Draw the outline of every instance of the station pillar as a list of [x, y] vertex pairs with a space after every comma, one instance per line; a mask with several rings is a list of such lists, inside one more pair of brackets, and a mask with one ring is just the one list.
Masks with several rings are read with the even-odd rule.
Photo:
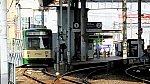
[[87, 44], [88, 46], [88, 34], [86, 32], [86, 27], [87, 17], [86, 4], [86, 0], [81, 0], [81, 61], [86, 61], [88, 53]]
[[0, 70], [1, 68], [0, 72], [1, 76], [0, 74], [0, 84], [8, 84], [8, 58], [7, 60], [8, 56], [7, 41], [7, 0], [1, 0], [0, 3], [0, 17], [1, 15], [0, 20]]

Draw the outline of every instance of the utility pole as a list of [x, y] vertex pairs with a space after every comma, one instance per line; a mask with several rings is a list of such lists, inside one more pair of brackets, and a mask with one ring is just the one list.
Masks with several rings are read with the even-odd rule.
[[0, 74], [0, 84], [8, 84], [8, 58], [7, 60], [8, 56], [7, 41], [7, 0], [0, 0], [0, 17], [1, 15], [0, 20], [0, 70], [1, 68], [0, 72], [1, 76]]
[[71, 62], [70, 52], [71, 48], [70, 49], [71, 45], [71, 32], [70, 27], [71, 29], [70, 24], [70, 0], [68, 0], [68, 4], [67, 15], [67, 29], [68, 27], [67, 32], [67, 38], [68, 42], [67, 45], [68, 43], [67, 47], [67, 51], [68, 65], [68, 70], [70, 70], [70, 66]]
[[87, 40], [86, 27], [87, 18], [86, 13], [86, 0], [81, 0], [81, 61], [86, 61], [87, 49], [86, 51], [87, 47], [86, 49], [87, 45], [87, 41], [86, 43]]
[[123, 53], [123, 58], [127, 58], [127, 27], [126, 29], [127, 25], [126, 27], [127, 14], [127, 1], [126, 0], [122, 0], [122, 15], [123, 29], [123, 49], [122, 47]]
[[141, 0], [138, 0], [138, 57], [141, 57], [142, 56], [142, 52], [144, 51], [141, 51], [142, 47], [141, 36], [143, 29], [142, 31], [141, 24]]

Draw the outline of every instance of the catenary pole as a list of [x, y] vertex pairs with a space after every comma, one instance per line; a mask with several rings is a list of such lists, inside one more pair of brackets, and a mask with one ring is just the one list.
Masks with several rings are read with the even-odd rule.
[[0, 20], [0, 64], [1, 62], [0, 67], [1, 65], [0, 70], [1, 74], [0, 78], [1, 76], [0, 80], [1, 78], [0, 83], [1, 84], [8, 84], [8, 58], [7, 60], [8, 54], [8, 53], [7, 49], [8, 51], [7, 46], [7, 0], [0, 0], [0, 17], [1, 15]]
[[67, 29], [68, 33], [67, 31], [67, 38], [68, 36], [67, 41], [68, 39], [67, 51], [68, 65], [68, 69], [70, 69], [70, 65], [71, 61], [70, 53], [71, 47], [70, 49], [71, 45], [71, 32], [70, 27], [71, 29], [70, 24], [70, 0], [68, 0], [68, 4], [67, 15], [67, 25], [68, 31]]
[[141, 49], [142, 49], [141, 36], [142, 32], [140, 31], [142, 30], [141, 25], [141, 0], [138, 0], [138, 57], [141, 57], [142, 53]]
[[127, 19], [127, 1], [126, 0], [122, 0], [122, 15], [123, 29], [123, 49], [122, 47], [123, 53], [123, 58], [127, 58], [127, 27], [126, 29], [127, 26], [126, 25], [127, 21], [126, 23]]

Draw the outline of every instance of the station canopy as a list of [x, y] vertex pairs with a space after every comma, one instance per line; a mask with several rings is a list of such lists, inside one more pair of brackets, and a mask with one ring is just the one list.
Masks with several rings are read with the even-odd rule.
[[[51, 4], [58, 4], [59, 2], [59, 0], [38, 0], [40, 5], [41, 6], [46, 7], [50, 5]], [[124, 0], [86, 0], [86, 2], [122, 2]], [[138, 0], [125, 0], [128, 2], [138, 2]], [[62, 3], [65, 4], [66, 4], [68, 0], [62, 0]], [[141, 2], [150, 2], [150, 0], [141, 0]], [[80, 1], [82, 0], [78, 0]]]
[[59, 0], [38, 0], [40, 6], [46, 7], [47, 6], [52, 3], [54, 3]]
[[[88, 2], [122, 2], [124, 0], [85, 0]], [[128, 2], [138, 2], [138, 0], [125, 0]], [[141, 0], [141, 2], [150, 2], [150, 0]]]
[[[59, 0], [38, 0], [40, 6], [46, 7], [50, 5], [51, 4], [58, 4], [59, 2]], [[66, 4], [68, 0], [62, 0], [63, 5], [65, 2]]]

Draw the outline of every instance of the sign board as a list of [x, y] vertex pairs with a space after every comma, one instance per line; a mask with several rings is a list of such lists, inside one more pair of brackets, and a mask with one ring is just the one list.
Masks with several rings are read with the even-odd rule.
[[87, 29], [102, 29], [102, 22], [87, 22]]
[[[102, 22], [87, 22], [87, 23], [86, 27], [87, 25], [86, 32], [94, 32], [94, 33], [98, 32], [102, 32]], [[80, 23], [76, 22], [74, 22], [73, 25], [73, 32], [80, 32], [81, 31], [80, 28]]]
[[74, 22], [73, 25], [73, 29], [80, 29], [80, 24], [78, 22]]

